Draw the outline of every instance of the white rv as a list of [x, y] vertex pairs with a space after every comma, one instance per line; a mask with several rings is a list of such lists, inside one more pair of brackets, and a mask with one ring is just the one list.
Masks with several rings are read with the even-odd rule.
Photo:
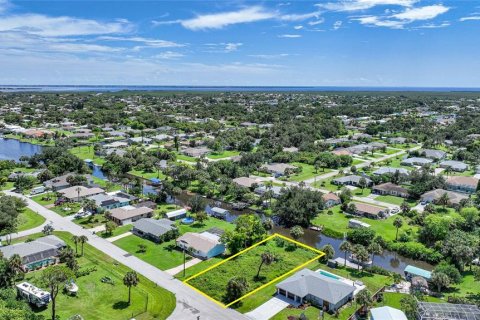
[[16, 285], [17, 291], [19, 296], [31, 304], [38, 307], [42, 307], [48, 305], [50, 301], [50, 293], [38, 288], [27, 282], [23, 282]]

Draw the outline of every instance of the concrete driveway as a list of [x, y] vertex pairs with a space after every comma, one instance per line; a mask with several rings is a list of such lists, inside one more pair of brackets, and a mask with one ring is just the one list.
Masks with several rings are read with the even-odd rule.
[[253, 320], [268, 320], [287, 307], [291, 304], [286, 298], [279, 295], [277, 295], [252, 311], [245, 314], [247, 317]]

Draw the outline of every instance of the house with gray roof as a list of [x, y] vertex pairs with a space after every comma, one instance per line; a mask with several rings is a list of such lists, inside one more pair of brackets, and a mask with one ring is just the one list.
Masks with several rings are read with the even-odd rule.
[[55, 264], [60, 260], [58, 258], [60, 250], [66, 246], [64, 241], [53, 235], [47, 235], [49, 236], [42, 237], [30, 242], [21, 243], [0, 247], [0, 251], [4, 257], [8, 259], [14, 255], [19, 255], [22, 260], [22, 264], [21, 268], [26, 272]]
[[364, 177], [356, 175], [350, 175], [348, 176], [340, 177], [332, 180], [332, 183], [338, 185], [346, 185], [359, 186], [361, 178], [365, 178], [366, 182], [366, 186], [369, 186], [373, 184], [372, 180], [367, 177]]
[[355, 286], [350, 285], [343, 282], [338, 279], [324, 275], [324, 274], [307, 269], [302, 269], [290, 277], [284, 280], [276, 285], [277, 294], [283, 296], [297, 304], [301, 304], [305, 302], [309, 302], [327, 311], [334, 312], [353, 299], [355, 290]]
[[287, 170], [293, 170], [297, 169], [297, 167], [286, 163], [269, 163], [271, 164], [266, 164], [260, 169], [262, 170], [272, 174], [276, 176], [281, 176], [285, 175]]
[[452, 191], [441, 189], [436, 189], [425, 193], [421, 195], [421, 200], [430, 203], [437, 203], [440, 198], [445, 194], [447, 194], [448, 198], [448, 202], [450, 206], [458, 206], [462, 200], [466, 200], [470, 198], [467, 195]]
[[175, 238], [178, 234], [178, 230], [174, 222], [168, 219], [161, 219], [143, 218], [138, 220], [133, 223], [132, 233], [138, 236], [158, 243], [170, 240]]
[[468, 166], [466, 163], [459, 161], [450, 160], [447, 160], [440, 162], [439, 166], [442, 168], [449, 168], [454, 171], [459, 172], [463, 172], [467, 170], [468, 170]]
[[428, 165], [433, 163], [433, 160], [431, 159], [419, 157], [410, 157], [412, 158], [407, 158], [402, 160], [401, 164], [407, 166], [423, 166]]
[[140, 219], [144, 218], [148, 218], [152, 217], [154, 210], [148, 207], [136, 207], [128, 205], [129, 206], [124, 206], [119, 208], [111, 209], [109, 218], [118, 224], [123, 225], [130, 224]]
[[[71, 184], [67, 181], [69, 177], [74, 176], [76, 175], [73, 173], [68, 173], [66, 174], [65, 174], [43, 182], [44, 187], [53, 191], [56, 191], [64, 189], [71, 187]], [[87, 183], [87, 185], [93, 185], [94, 183], [93, 179], [91, 175], [83, 175], [86, 179]]]
[[224, 244], [220, 240], [220, 236], [206, 231], [199, 233], [188, 232], [177, 238], [176, 243], [180, 249], [189, 251], [193, 255], [199, 258], [204, 259], [208, 259], [220, 255], [224, 253], [226, 248]]
[[406, 198], [410, 197], [409, 196], [409, 192], [407, 189], [395, 184], [391, 183], [392, 182], [388, 182], [386, 183], [380, 184], [373, 187], [372, 190], [374, 193], [382, 195], [387, 195], [396, 196]]
[[421, 149], [419, 153], [425, 157], [431, 159], [435, 160], [439, 160], [444, 159], [447, 155], [447, 153], [443, 151], [439, 150], [431, 149]]
[[372, 173], [375, 175], [392, 175], [396, 173], [398, 171], [399, 174], [405, 176], [409, 175], [409, 171], [407, 169], [403, 168], [385, 167], [381, 167]]

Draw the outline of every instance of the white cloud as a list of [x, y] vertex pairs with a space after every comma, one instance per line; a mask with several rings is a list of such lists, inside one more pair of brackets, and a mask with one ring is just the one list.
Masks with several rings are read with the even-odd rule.
[[298, 26], [294, 26], [295, 31], [296, 30], [300, 30], [303, 29], [303, 26], [301, 25], [296, 25]]
[[152, 58], [157, 59], [167, 60], [176, 59], [186, 56], [184, 54], [176, 52], [170, 51], [166, 51], [152, 56]]
[[0, 14], [6, 11], [10, 4], [9, 3], [7, 0], [0, 0]]
[[208, 48], [205, 52], [214, 53], [228, 53], [232, 52], [237, 51], [239, 47], [243, 45], [243, 43], [234, 43], [228, 42], [230, 43], [221, 42], [223, 43], [208, 43], [204, 45]]
[[338, 30], [342, 25], [343, 22], [341, 21], [336, 21], [333, 26], [333, 27], [334, 30]]
[[363, 16], [365, 17], [360, 17], [353, 20], [358, 20], [361, 24], [366, 25], [370, 25], [380, 27], [386, 27], [394, 29], [402, 29], [405, 23], [401, 21], [397, 21], [384, 19], [379, 18], [375, 16]]
[[280, 53], [282, 54], [259, 54], [247, 55], [250, 57], [264, 59], [274, 59], [281, 58], [285, 57], [292, 56], [292, 54], [284, 53]]
[[313, 18], [317, 18], [318, 19], [320, 15], [320, 11], [316, 11], [312, 12], [303, 14], [289, 14], [281, 15], [279, 18], [284, 21], [289, 21], [293, 22], [297, 21], [301, 21]]
[[480, 20], [480, 16], [470, 16], [468, 17], [463, 17], [458, 20], [462, 22], [467, 21], [473, 21]]
[[24, 14], [22, 15], [16, 15], [0, 17], [0, 31], [21, 31], [29, 34], [53, 37], [64, 36], [75, 36], [96, 35], [122, 33], [131, 30], [132, 26], [124, 20], [113, 22], [108, 22], [104, 23], [93, 20], [81, 19], [65, 16], [57, 17], [53, 17], [37, 14]]
[[429, 23], [419, 26], [415, 27], [415, 29], [431, 29], [442, 28], [447, 27], [451, 25], [449, 22], [444, 22], [439, 24]]
[[448, 7], [441, 5], [430, 5], [432, 6], [427, 6], [416, 8], [411, 8], [407, 9], [403, 12], [392, 15], [391, 17], [401, 20], [415, 21], [420, 20], [427, 20], [432, 19], [446, 12], [450, 9]]
[[132, 37], [110, 36], [102, 36], [97, 38], [99, 40], [109, 41], [130, 42], [143, 43], [145, 46], [159, 48], [180, 47], [184, 47], [185, 45], [170, 41], [165, 40], [148, 38], [140, 37]]
[[320, 24], [321, 24], [326, 20], [323, 18], [319, 18], [319, 19], [312, 21], [311, 21], [307, 23], [311, 26], [314, 26]]
[[193, 30], [220, 29], [230, 25], [267, 20], [275, 17], [276, 13], [267, 11], [263, 8], [258, 6], [254, 6], [235, 11], [216, 13], [212, 14], [200, 15], [192, 19], [187, 20], [183, 20], [180, 22], [182, 26], [188, 29]]
[[278, 35], [279, 38], [298, 38], [302, 37], [301, 35], [297, 34], [281, 34], [283, 35]]
[[317, 6], [330, 10], [337, 11], [355, 11], [364, 10], [372, 8], [376, 6], [395, 6], [410, 7], [414, 4], [420, 0], [342, 0], [337, 2], [331, 2], [323, 4], [318, 4]]

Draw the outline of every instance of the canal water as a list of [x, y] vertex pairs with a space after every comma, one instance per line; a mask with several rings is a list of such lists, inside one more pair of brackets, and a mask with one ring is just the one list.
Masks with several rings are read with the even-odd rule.
[[[429, 270], [433, 270], [433, 266], [425, 262], [417, 261], [401, 256], [394, 252], [385, 251], [383, 255], [375, 257], [374, 264], [388, 270], [402, 274], [404, 269], [408, 265], [412, 265]], [[43, 147], [11, 139], [6, 139], [0, 138], [0, 159], [13, 160], [17, 161], [22, 155], [30, 156], [41, 151]], [[319, 232], [311, 230], [305, 230], [304, 236], [299, 241], [314, 247], [319, 248], [327, 244], [332, 245], [335, 250], [335, 257], [344, 257], [344, 253], [338, 249], [343, 239], [337, 239], [325, 236]], [[250, 209], [238, 210], [233, 209], [231, 204], [205, 198], [206, 203], [210, 206], [218, 206], [228, 210], [230, 212], [226, 217], [226, 221], [233, 222], [240, 214], [252, 213], [256, 213]], [[176, 197], [176, 202], [180, 205], [188, 205], [189, 201], [195, 194], [184, 192]], [[108, 179], [106, 175], [102, 172], [101, 166], [91, 164], [92, 171], [92, 175], [104, 180]], [[143, 186], [143, 194], [156, 193], [156, 188], [146, 181]], [[280, 226], [274, 226], [273, 232], [289, 236], [289, 230]]]
[[31, 156], [42, 151], [42, 146], [37, 145], [26, 142], [21, 142], [17, 140], [13, 139], [9, 139], [0, 137], [0, 160], [11, 160], [18, 161], [23, 156]]

